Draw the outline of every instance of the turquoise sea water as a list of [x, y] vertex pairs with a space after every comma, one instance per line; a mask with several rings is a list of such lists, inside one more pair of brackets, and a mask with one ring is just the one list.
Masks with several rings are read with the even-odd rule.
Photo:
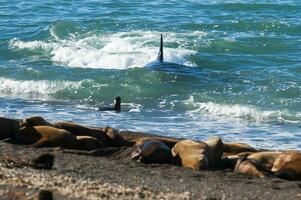
[[[88, 0], [78, 1], [64, 0], [47, 2], [41, 1], [0, 0], [0, 116], [19, 118], [34, 115], [40, 115], [51, 121], [70, 120], [89, 125], [102, 126], [109, 125], [116, 128], [147, 132], [170, 136], [203, 139], [215, 134], [227, 141], [243, 141], [259, 147], [301, 149], [301, 1], [267, 0], [197, 1], [193, 0], [171, 1], [156, 0], [149, 2], [128, 0], [118, 1], [108, 0], [104, 1]], [[162, 32], [165, 43], [165, 60], [187, 66], [166, 71], [149, 69], [144, 65], [156, 58], [159, 47], [159, 37]], [[118, 94], [123, 98], [123, 112], [119, 113], [94, 111], [97, 106], [111, 103]]]

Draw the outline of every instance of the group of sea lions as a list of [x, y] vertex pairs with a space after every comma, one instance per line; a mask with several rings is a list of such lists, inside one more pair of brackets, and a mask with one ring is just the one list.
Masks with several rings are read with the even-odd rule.
[[134, 139], [128, 139], [124, 137], [116, 130], [110, 127], [102, 128], [97, 128], [85, 126], [71, 122], [62, 122], [50, 123], [40, 116], [35, 116], [19, 120], [0, 117], [0, 140], [7, 140], [11, 139], [23, 144], [31, 145], [34, 147], [58, 147], [71, 149], [90, 150], [94, 150], [106, 147], [121, 147], [125, 146], [133, 148], [131, 155], [131, 159], [136, 159], [144, 163], [166, 163], [178, 165], [196, 170], [211, 169], [221, 169], [230, 168], [239, 173], [247, 174], [258, 177], [274, 176], [290, 180], [301, 180], [301, 153], [297, 151], [269, 151], [259, 150], [243, 143], [228, 143], [224, 142], [218, 137], [212, 137], [204, 141], [197, 141], [186, 139], [177, 139], [165, 137], [155, 136], [142, 137]]
[[111, 128], [108, 127], [104, 128], [96, 128], [83, 126], [72, 122], [59, 122], [52, 124], [48, 122], [40, 116], [35, 116], [19, 120], [0, 117], [0, 140], [9, 139], [13, 139], [21, 143], [34, 146], [35, 147], [41, 147], [45, 146], [52, 147], [59, 147], [71, 149], [92, 150], [102, 148], [108, 146], [113, 146], [117, 147], [122, 146], [130, 146], [132, 143], [124, 139]]

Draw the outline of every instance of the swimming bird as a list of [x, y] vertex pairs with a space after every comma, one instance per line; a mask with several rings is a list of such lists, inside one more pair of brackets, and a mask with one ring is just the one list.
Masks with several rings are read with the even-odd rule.
[[115, 99], [114, 107], [109, 107], [111, 106], [105, 107], [98, 107], [97, 111], [113, 111], [120, 112], [121, 110], [121, 97], [119, 96], [118, 95]]

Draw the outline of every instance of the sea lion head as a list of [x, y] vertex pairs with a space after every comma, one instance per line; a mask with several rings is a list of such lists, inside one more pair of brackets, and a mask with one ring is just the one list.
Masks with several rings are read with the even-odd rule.
[[133, 142], [131, 142], [125, 139], [119, 134], [117, 130], [110, 127], [107, 127], [103, 129], [106, 135], [107, 135], [109, 146], [117, 147], [126, 146], [132, 146], [133, 144]]
[[223, 154], [223, 143], [220, 137], [211, 137], [209, 138], [205, 141], [204, 141], [208, 146], [211, 150], [214, 155], [214, 158], [215, 162], [219, 162], [220, 161]]
[[131, 155], [132, 159], [137, 159], [142, 162], [145, 163], [169, 163], [171, 159], [171, 152], [169, 147], [164, 143], [160, 141], [152, 140], [148, 140], [150, 141], [146, 141], [142, 144], [136, 147], [136, 148], [132, 153]]
[[43, 117], [39, 116], [34, 116], [30, 117], [23, 119], [22, 123], [21, 121], [21, 126], [26, 126], [24, 127], [33, 126], [53, 126], [52, 124], [46, 121]]
[[114, 108], [118, 113], [121, 109], [121, 98], [122, 97], [118, 96], [115, 98], [115, 103]]
[[256, 177], [261, 178], [265, 177], [264, 172], [258, 169], [258, 163], [255, 163], [245, 157], [238, 159], [235, 166], [234, 171], [239, 173], [246, 174]]
[[301, 153], [300, 153], [296, 151], [287, 151], [282, 153], [275, 159], [275, 160], [274, 164], [271, 170], [276, 177], [292, 180], [296, 180], [301, 178]]

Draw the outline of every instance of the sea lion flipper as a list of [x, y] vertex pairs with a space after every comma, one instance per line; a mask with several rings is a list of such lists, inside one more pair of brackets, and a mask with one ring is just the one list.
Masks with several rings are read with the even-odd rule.
[[37, 143], [32, 144], [32, 146], [38, 148], [39, 147], [48, 146], [46, 145], [48, 140], [45, 138], [41, 138], [41, 139], [36, 142]]

